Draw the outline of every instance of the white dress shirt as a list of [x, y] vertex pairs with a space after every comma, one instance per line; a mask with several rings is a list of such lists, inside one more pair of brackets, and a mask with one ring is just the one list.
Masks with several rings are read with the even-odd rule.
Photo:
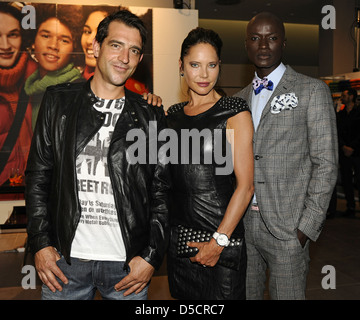
[[[281, 64], [271, 73], [266, 77], [273, 82], [273, 90], [269, 90], [265, 88], [261, 90], [259, 94], [256, 95], [253, 89], [251, 104], [251, 109], [253, 122], [255, 131], [256, 131], [260, 121], [263, 110], [274, 91], [276, 87], [280, 81], [286, 69], [286, 67], [283, 63], [279, 63]], [[253, 203], [256, 204], [256, 194], [254, 194]], [[255, 78], [260, 79], [256, 72], [255, 73]]]
[[[253, 90], [251, 104], [251, 108], [253, 123], [256, 132], [257, 127], [258, 127], [263, 110], [268, 101], [276, 87], [280, 81], [286, 69], [286, 67], [282, 62], [274, 71], [267, 76], [267, 79], [273, 81], [273, 89], [272, 91], [265, 88], [258, 94], [256, 96]], [[255, 78], [260, 79], [256, 72], [255, 73]]]

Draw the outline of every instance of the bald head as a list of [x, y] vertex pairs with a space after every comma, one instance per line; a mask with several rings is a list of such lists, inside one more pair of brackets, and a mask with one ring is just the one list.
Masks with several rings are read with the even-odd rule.
[[254, 64], [258, 76], [265, 77], [278, 67], [281, 62], [283, 50], [286, 44], [284, 23], [275, 15], [269, 12], [263, 12], [258, 14], [249, 21], [247, 28], [245, 45], [250, 61]]
[[247, 33], [249, 28], [250, 27], [254, 24], [260, 23], [262, 21], [267, 21], [267, 22], [277, 26], [278, 29], [281, 30], [283, 36], [285, 39], [285, 28], [283, 22], [279, 17], [274, 14], [270, 12], [261, 12], [253, 17], [249, 22], [247, 26]]

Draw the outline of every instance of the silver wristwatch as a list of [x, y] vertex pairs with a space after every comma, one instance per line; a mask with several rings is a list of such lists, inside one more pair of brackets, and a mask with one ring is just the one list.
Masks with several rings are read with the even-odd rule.
[[222, 233], [214, 232], [213, 236], [212, 236], [216, 241], [219, 246], [226, 247], [230, 244], [230, 241], [227, 235]]

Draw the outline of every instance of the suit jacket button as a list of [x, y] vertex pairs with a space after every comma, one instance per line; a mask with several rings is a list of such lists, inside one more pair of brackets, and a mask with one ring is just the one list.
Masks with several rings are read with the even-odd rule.
[[261, 157], [259, 155], [255, 155], [254, 159], [255, 157], [255, 160], [259, 160]]

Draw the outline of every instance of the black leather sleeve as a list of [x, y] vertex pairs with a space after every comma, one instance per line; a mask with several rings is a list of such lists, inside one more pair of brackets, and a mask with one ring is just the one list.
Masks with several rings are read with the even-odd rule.
[[34, 254], [42, 248], [53, 245], [52, 232], [52, 224], [49, 210], [49, 196], [51, 188], [51, 182], [53, 167], [53, 157], [51, 140], [49, 130], [50, 107], [52, 104], [51, 94], [47, 91], [44, 95], [40, 109], [28, 159], [26, 171], [26, 188], [25, 192], [26, 208], [28, 223], [27, 225], [28, 239], [31, 250]]

